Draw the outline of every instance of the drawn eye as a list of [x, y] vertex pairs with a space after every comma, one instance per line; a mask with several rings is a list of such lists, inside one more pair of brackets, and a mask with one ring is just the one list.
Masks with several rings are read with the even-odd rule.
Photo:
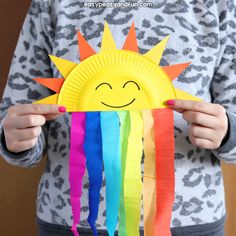
[[96, 87], [95, 91], [96, 90], [101, 86], [109, 86], [111, 90], [112, 88], [112, 86], [108, 83], [105, 82], [100, 84]]
[[138, 84], [134, 81], [127, 81], [123, 86], [124, 89], [126, 85], [130, 83], [136, 84], [134, 85], [137, 86], [138, 90], [140, 90], [140, 88]]

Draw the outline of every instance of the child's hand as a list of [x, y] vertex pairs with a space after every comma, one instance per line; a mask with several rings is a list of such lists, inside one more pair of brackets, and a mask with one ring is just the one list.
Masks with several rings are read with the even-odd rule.
[[205, 102], [199, 102], [183, 100], [168, 100], [166, 103], [169, 107], [181, 113], [183, 117], [186, 121], [190, 123], [189, 132], [189, 136], [191, 143], [201, 148], [210, 149], [216, 149], [220, 147], [221, 143], [227, 132], [228, 128], [228, 120], [225, 109], [224, 107], [218, 104], [214, 104]]
[[6, 116], [3, 121], [3, 126], [5, 137], [6, 145], [9, 151], [17, 153], [23, 151], [27, 150], [34, 147], [38, 140], [38, 136], [41, 134], [42, 130], [41, 126], [46, 122], [46, 120], [54, 119], [62, 115], [66, 111], [65, 107], [60, 107], [56, 105], [27, 104], [22, 105], [15, 105], [9, 108]]

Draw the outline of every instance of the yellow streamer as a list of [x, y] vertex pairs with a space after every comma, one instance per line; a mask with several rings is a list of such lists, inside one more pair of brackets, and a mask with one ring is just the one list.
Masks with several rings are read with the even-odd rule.
[[155, 144], [154, 140], [153, 121], [152, 111], [150, 110], [146, 110], [142, 112], [142, 113], [145, 126], [144, 127], [144, 151], [145, 157], [144, 162], [144, 166], [143, 189], [143, 197], [144, 219], [144, 235], [147, 236], [154, 236], [154, 231], [156, 208], [156, 182], [155, 178], [156, 174], [155, 157]]
[[140, 211], [141, 203], [142, 186], [141, 175], [141, 169], [142, 147], [143, 125], [142, 115], [140, 111], [130, 111], [130, 125], [131, 125], [129, 138], [128, 143], [126, 161], [126, 167], [124, 181], [124, 200], [126, 215], [126, 222], [127, 236], [138, 236], [139, 234]]

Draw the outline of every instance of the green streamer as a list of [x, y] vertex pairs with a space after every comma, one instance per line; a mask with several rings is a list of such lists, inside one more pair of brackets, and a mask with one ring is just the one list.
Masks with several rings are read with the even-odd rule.
[[119, 111], [118, 113], [120, 121], [120, 140], [121, 160], [121, 169], [122, 167], [121, 174], [121, 192], [120, 199], [119, 218], [119, 225], [118, 232], [119, 236], [125, 236], [127, 235], [126, 228], [126, 218], [124, 202], [124, 178], [126, 163], [127, 148], [128, 144], [128, 140], [130, 129], [130, 119], [129, 112], [127, 111]]
[[130, 123], [131, 127], [128, 141], [128, 145], [127, 152], [125, 173], [124, 182], [124, 199], [126, 218], [126, 224], [127, 236], [139, 236], [139, 227], [141, 212], [140, 213], [141, 203], [142, 188], [141, 171], [142, 147], [143, 127], [143, 121], [142, 116], [140, 111], [130, 111]]

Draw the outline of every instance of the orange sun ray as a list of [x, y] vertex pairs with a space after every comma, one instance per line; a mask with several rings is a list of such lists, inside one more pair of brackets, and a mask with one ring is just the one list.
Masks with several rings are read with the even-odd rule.
[[78, 43], [80, 55], [80, 60], [82, 61], [91, 56], [95, 54], [96, 54], [96, 53], [93, 48], [89, 45], [85, 38], [82, 36], [80, 32], [78, 32]]
[[56, 92], [57, 93], [59, 93], [62, 86], [65, 80], [62, 78], [34, 78], [35, 81], [44, 86]]
[[186, 63], [178, 64], [166, 66], [161, 67], [171, 80], [173, 80], [177, 78], [191, 63], [192, 62], [190, 62]]
[[139, 51], [137, 41], [135, 27], [134, 22], [133, 22], [125, 42], [123, 47], [122, 49], [126, 50], [130, 50], [138, 53]]

